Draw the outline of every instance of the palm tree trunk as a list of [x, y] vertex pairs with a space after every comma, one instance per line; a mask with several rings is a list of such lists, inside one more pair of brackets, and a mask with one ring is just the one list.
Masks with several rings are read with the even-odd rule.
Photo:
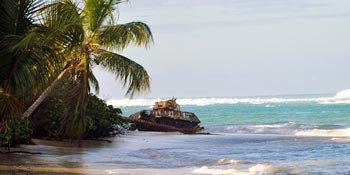
[[68, 72], [69, 68], [69, 66], [66, 66], [63, 70], [57, 77], [50, 85], [49, 87], [44, 90], [44, 91], [35, 101], [22, 115], [22, 119], [28, 118], [40, 105], [48, 96], [52, 91], [59, 83], [62, 77], [64, 77], [67, 72]]

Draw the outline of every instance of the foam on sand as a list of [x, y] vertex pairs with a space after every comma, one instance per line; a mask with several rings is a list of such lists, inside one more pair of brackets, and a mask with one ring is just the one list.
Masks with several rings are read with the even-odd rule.
[[248, 175], [248, 173], [243, 171], [235, 170], [237, 169], [232, 169], [210, 168], [206, 166], [202, 166], [204, 167], [194, 169], [192, 172], [193, 173], [199, 174], [203, 174], [220, 175], [232, 174], [239, 175]]
[[226, 168], [210, 167], [204, 166], [200, 168], [197, 168], [192, 171], [192, 173], [201, 174], [221, 175], [233, 175], [231, 174], [238, 175], [254, 175], [267, 174], [286, 173], [290, 173], [295, 174], [302, 173], [302, 171], [298, 170], [290, 170], [285, 168], [277, 167], [272, 165], [266, 164], [257, 164], [253, 166], [252, 166], [247, 169], [242, 169]]
[[99, 174], [112, 175], [122, 175], [120, 174], [127, 175], [172, 175], [185, 174], [189, 174], [188, 172], [192, 171], [191, 170], [190, 168], [178, 168], [174, 169], [168, 168], [139, 168], [127, 169], [121, 168], [123, 169], [107, 169], [103, 171], [104, 172]]
[[300, 131], [296, 130], [294, 134], [294, 135], [299, 136], [315, 136], [332, 137], [350, 137], [350, 128], [347, 128], [343, 129], [321, 129], [303, 130]]

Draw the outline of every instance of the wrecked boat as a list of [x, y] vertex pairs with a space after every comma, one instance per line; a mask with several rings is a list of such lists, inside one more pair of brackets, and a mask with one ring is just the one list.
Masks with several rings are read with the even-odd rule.
[[199, 126], [200, 121], [194, 113], [190, 112], [181, 112], [180, 107], [176, 102], [176, 98], [172, 98], [172, 99], [164, 101], [156, 102], [154, 105], [153, 110], [143, 110], [131, 115], [127, 118], [124, 118], [132, 124], [130, 128], [131, 130], [148, 131], [160, 131], [165, 132], [176, 131], [189, 134], [198, 132], [204, 128]]

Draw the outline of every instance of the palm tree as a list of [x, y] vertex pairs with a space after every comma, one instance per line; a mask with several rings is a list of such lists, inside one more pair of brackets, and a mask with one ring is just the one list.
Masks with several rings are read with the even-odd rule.
[[73, 87], [67, 92], [69, 99], [69, 103], [70, 113], [65, 116], [63, 122], [67, 124], [62, 133], [78, 138], [85, 127], [85, 122], [84, 118], [85, 108], [88, 101], [88, 95], [92, 88], [98, 93], [99, 87], [98, 81], [93, 73], [93, 66], [101, 66], [105, 70], [114, 74], [117, 80], [120, 80], [127, 89], [127, 95], [132, 96], [136, 93], [148, 90], [150, 86], [149, 81], [149, 75], [143, 67], [130, 59], [113, 51], [120, 51], [131, 44], [148, 47], [153, 40], [152, 34], [149, 28], [145, 23], [139, 22], [132, 22], [124, 24], [115, 24], [115, 19], [116, 5], [122, 2], [122, 0], [85, 0], [81, 9], [77, 4], [70, 0], [59, 0], [47, 5], [43, 11], [44, 17], [42, 22], [47, 28], [52, 29], [54, 25], [60, 24], [63, 21], [72, 21], [74, 25], [70, 25], [65, 28], [60, 25], [59, 30], [52, 32], [43, 32], [49, 35], [56, 35], [56, 40], [60, 40], [56, 46], [65, 58], [65, 63], [60, 74], [48, 89], [39, 98], [24, 114], [23, 117], [27, 117], [39, 106], [42, 101], [58, 83], [63, 77], [67, 77], [72, 81]]
[[143, 67], [135, 62], [112, 51], [119, 51], [131, 44], [148, 47], [153, 40], [151, 32], [148, 26], [141, 22], [133, 22], [125, 24], [114, 24], [115, 19], [113, 14], [116, 10], [116, 5], [122, 2], [121, 0], [85, 0], [82, 8], [70, 0], [56, 1], [42, 8], [41, 0], [9, 0], [0, 2], [0, 112], [0, 124], [6, 124], [5, 121], [15, 116], [19, 116], [22, 110], [28, 106], [28, 101], [32, 101], [32, 98], [43, 92], [37, 100], [21, 116], [26, 119], [40, 104], [48, 95], [53, 88], [65, 77], [70, 79], [74, 86], [69, 92], [71, 115], [67, 115], [64, 121], [71, 124], [63, 131], [68, 134], [77, 133], [74, 129], [84, 128], [84, 112], [91, 86], [98, 92], [98, 83], [91, 69], [96, 65], [101, 66], [106, 70], [115, 74], [117, 79], [122, 81], [124, 86], [128, 86], [127, 95], [133, 96], [135, 93], [149, 90], [149, 76]]
[[49, 43], [37, 42], [44, 37], [31, 35], [31, 31], [35, 28], [40, 28], [40, 26], [35, 24], [36, 15], [38, 11], [42, 7], [43, 3], [37, 0], [8, 0], [0, 2], [0, 129], [4, 129], [8, 120], [19, 116], [24, 108], [26, 103], [30, 97], [36, 96], [47, 84], [52, 77], [52, 73], [60, 69], [63, 60], [58, 55], [54, 55], [55, 51], [51, 48]]

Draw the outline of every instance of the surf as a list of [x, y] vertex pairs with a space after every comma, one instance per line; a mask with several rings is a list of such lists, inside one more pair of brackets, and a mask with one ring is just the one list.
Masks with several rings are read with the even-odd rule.
[[[333, 96], [321, 95], [318, 97], [307, 97], [299, 96], [301, 97], [296, 96], [290, 97], [291, 96], [285, 97], [238, 97], [234, 98], [222, 97], [192, 98], [178, 98], [177, 101], [179, 105], [200, 106], [216, 105], [231, 104], [272, 104], [295, 103], [307, 103], [330, 104], [350, 104], [350, 89], [346, 89], [338, 92]], [[113, 99], [107, 100], [107, 104], [112, 105], [116, 107], [124, 107], [141, 106], [145, 106], [150, 107], [157, 101], [161, 101], [167, 98], [152, 98], [150, 99]], [[268, 108], [273, 106], [269, 105]]]
[[245, 134], [271, 134], [291, 136], [298, 136], [321, 137], [350, 137], [350, 127], [342, 126], [336, 126], [332, 125], [333, 128], [323, 129], [327, 126], [321, 125], [304, 125], [306, 124], [300, 125], [296, 124], [293, 122], [289, 122], [287, 123], [276, 124], [254, 125], [234, 125], [226, 126], [222, 133]]

